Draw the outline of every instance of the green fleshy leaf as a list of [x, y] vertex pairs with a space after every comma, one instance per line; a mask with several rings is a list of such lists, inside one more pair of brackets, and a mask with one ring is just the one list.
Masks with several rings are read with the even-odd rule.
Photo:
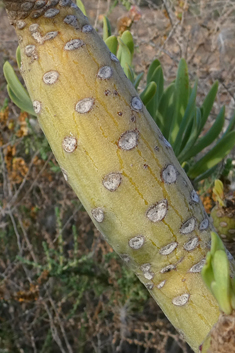
[[232, 296], [231, 294], [232, 284], [230, 280], [230, 273], [229, 262], [227, 257], [225, 248], [223, 243], [219, 236], [215, 232], [211, 232], [211, 250], [207, 253], [206, 263], [201, 272], [201, 274], [205, 283], [216, 299], [222, 311], [227, 314], [231, 314], [232, 309], [231, 302]]
[[225, 252], [225, 248], [223, 242], [219, 236], [218, 237], [217, 233], [213, 232], [211, 234], [211, 252], [213, 256], [216, 252], [216, 251], [220, 250], [224, 250]]
[[127, 30], [122, 34], [121, 38], [123, 42], [128, 48], [131, 54], [131, 64], [132, 62], [132, 61], [134, 53], [134, 44], [133, 37], [130, 31], [128, 30]]
[[206, 263], [203, 267], [201, 273], [203, 279], [206, 285], [211, 292], [212, 292], [211, 287], [211, 283], [215, 280], [212, 265], [212, 257], [211, 252], [208, 252], [206, 258]]
[[133, 84], [136, 90], [137, 89], [138, 89], [139, 84], [142, 79], [144, 75], [144, 72], [141, 72], [141, 73], [137, 75]]
[[159, 60], [157, 59], [155, 59], [151, 64], [149, 67], [147, 75], [147, 83], [150, 83], [152, 80], [153, 82], [152, 77], [156, 69], [160, 66], [161, 66], [161, 64]]
[[34, 116], [36, 116], [36, 114], [35, 114], [31, 100], [27, 101], [21, 101], [14, 93], [9, 86], [8, 84], [7, 87], [8, 94], [13, 103], [17, 106], [23, 111], [28, 113]]
[[197, 162], [194, 165], [188, 172], [188, 176], [193, 179], [197, 177], [198, 175], [202, 174], [219, 163], [231, 150], [234, 146], [235, 142], [235, 131], [232, 131], [225, 136], [204, 156]]
[[155, 82], [157, 86], [157, 89], [154, 96], [153, 96], [151, 100], [146, 107], [150, 114], [153, 117], [154, 121], [156, 119], [157, 111], [158, 106], [164, 90], [164, 80], [162, 68], [161, 66], [158, 66], [155, 70], [153, 74], [152, 73], [152, 78], [151, 82]]
[[208, 118], [214, 103], [218, 89], [218, 81], [215, 81], [215, 82], [212, 86], [209, 92], [205, 98], [201, 108], [202, 110], [202, 119], [200, 131], [201, 132]]
[[182, 168], [185, 170], [186, 174], [189, 169], [189, 164], [186, 162], [185, 161], [182, 165], [181, 164]]
[[117, 56], [124, 71], [128, 78], [129, 70], [129, 66], [131, 66], [132, 62], [132, 57], [129, 49], [122, 40], [121, 38], [118, 38], [119, 46], [117, 54]]
[[212, 292], [216, 299], [219, 305], [221, 310], [227, 315], [231, 314], [232, 310], [230, 300], [230, 282], [229, 265], [227, 257], [225, 250], [217, 250], [213, 256], [212, 263], [213, 271], [215, 279], [215, 281], [211, 283], [211, 288]]
[[207, 133], [201, 138], [198, 141], [192, 149], [186, 154], [184, 158], [188, 160], [199, 153], [205, 148], [215, 141], [215, 140], [219, 135], [222, 129], [224, 124], [225, 112], [225, 107], [222, 107], [219, 113], [216, 118], [215, 122], [214, 123]]
[[111, 25], [108, 18], [105, 15], [103, 18], [103, 40], [106, 41], [111, 35]]
[[76, 0], [76, 2], [77, 6], [78, 6], [85, 16], [87, 16], [87, 15], [84, 4], [83, 4], [82, 0]]
[[[197, 114], [201, 116], [201, 110], [200, 113], [198, 112], [199, 108], [197, 107], [195, 111], [193, 119], [192, 118], [188, 125], [184, 134], [183, 141], [182, 139], [181, 146], [181, 155], [183, 152], [183, 150], [186, 151], [184, 150], [188, 147], [186, 146], [190, 136], [191, 136], [192, 131], [193, 127], [195, 114]], [[178, 156], [177, 158], [179, 158]]]
[[171, 145], [173, 146], [177, 137], [178, 131], [179, 133], [180, 126], [188, 104], [189, 94], [189, 81], [187, 64], [185, 60], [181, 58], [179, 65], [177, 73], [177, 75], [175, 83], [175, 112], [173, 120], [171, 127], [170, 140]]
[[193, 120], [193, 114], [195, 111], [196, 104], [197, 84], [197, 79], [196, 81], [193, 88], [193, 89], [191, 93], [187, 107], [181, 123], [180, 126], [180, 128], [175, 141], [174, 145], [172, 147], [177, 157], [181, 150], [182, 140], [183, 142], [183, 136], [184, 136], [191, 121], [192, 118]]
[[157, 86], [155, 82], [150, 82], [146, 87], [142, 93], [141, 92], [140, 97], [144, 105], [147, 105], [148, 103], [154, 96], [156, 92], [157, 88]]
[[16, 50], [16, 59], [19, 70], [21, 66], [21, 53], [19, 45]]
[[214, 173], [215, 173], [216, 169], [217, 171], [218, 165], [218, 164], [213, 167], [207, 170], [206, 172], [199, 175], [193, 180], [193, 183], [196, 184], [200, 181], [206, 179]]
[[127, 71], [127, 75], [128, 79], [132, 82], [133, 85], [135, 80], [135, 75], [133, 70], [129, 65]]
[[185, 155], [192, 149], [197, 139], [198, 133], [199, 128], [200, 130], [201, 118], [201, 112], [199, 108], [196, 108], [196, 113], [193, 118], [193, 123], [192, 127], [191, 132], [189, 135], [189, 137], [187, 143], [185, 147], [180, 154], [179, 156], [178, 154], [178, 158], [181, 164], [186, 161]]
[[231, 131], [234, 130], [235, 126], [235, 111], [230, 119], [229, 124], [226, 130], [222, 136], [221, 138], [222, 138], [226, 135]]
[[214, 254], [219, 250], [225, 250], [223, 243], [219, 236], [214, 232], [211, 232], [211, 250], [207, 253], [206, 262], [201, 272], [201, 274], [205, 283], [210, 290], [211, 292], [211, 283], [216, 280], [215, 279], [212, 264], [213, 264], [212, 261]]
[[105, 41], [105, 42], [112, 54], [113, 53], [115, 56], [117, 53], [118, 45], [118, 41], [116, 36], [112, 36], [108, 37]]
[[165, 138], [168, 139], [169, 137], [170, 130], [175, 108], [174, 103], [175, 90], [175, 86], [176, 85], [172, 84], [167, 87], [162, 96], [160, 101], [156, 115], [156, 122], [159, 127], [161, 130]]
[[6, 61], [3, 66], [3, 72], [6, 80], [12, 92], [13, 92], [15, 96], [19, 98], [19, 100], [23, 102], [26, 101], [26, 102], [30, 100], [31, 101], [27, 92], [25, 88], [24, 88], [16, 75], [14, 70], [8, 61]]
[[5, 62], [3, 69], [4, 75], [8, 84], [7, 87], [8, 93], [10, 98], [14, 104], [18, 106], [21, 110], [25, 111], [30, 114], [36, 116], [36, 115], [33, 108], [32, 102], [27, 92], [20, 82], [13, 69], [9, 62]]

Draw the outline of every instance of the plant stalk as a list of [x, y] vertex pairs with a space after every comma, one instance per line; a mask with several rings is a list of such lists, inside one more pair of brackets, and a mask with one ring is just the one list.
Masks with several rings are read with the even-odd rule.
[[30, 1], [5, 1], [10, 19], [18, 35], [22, 59], [21, 71], [41, 127], [47, 138], [66, 179], [81, 201], [98, 229], [124, 261], [137, 275], [177, 330], [182, 334], [194, 351], [198, 352], [200, 345], [220, 316], [218, 305], [201, 278], [200, 272], [205, 260], [206, 254], [210, 247], [210, 232], [213, 230], [198, 196], [176, 158], [170, 145], [165, 139], [142, 103], [132, 84], [126, 77], [116, 57], [111, 54], [102, 40], [79, 9], [70, 0]]

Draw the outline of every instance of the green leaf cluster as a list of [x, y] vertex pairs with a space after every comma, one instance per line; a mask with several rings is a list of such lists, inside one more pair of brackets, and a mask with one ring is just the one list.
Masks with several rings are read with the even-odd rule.
[[[34, 111], [32, 102], [27, 91], [23, 86], [19, 80], [13, 68], [10, 63], [6, 61], [3, 66], [3, 71], [5, 78], [7, 82], [7, 88], [8, 94], [13, 103], [21, 109], [21, 110], [26, 112], [32, 115], [36, 116], [35, 112]], [[16, 51], [16, 59], [18, 66], [19, 69], [21, 64], [21, 59], [20, 48], [18, 47]]]
[[211, 234], [211, 250], [207, 254], [206, 263], [201, 272], [204, 281], [208, 288], [216, 299], [222, 312], [228, 315], [232, 313], [235, 308], [235, 278], [230, 278], [230, 270], [229, 263], [227, 255], [226, 250], [222, 241], [218, 235], [214, 231]]
[[[235, 113], [234, 113], [226, 130], [221, 136], [225, 120], [225, 107], [222, 107], [209, 130], [204, 135], [203, 130], [207, 122], [215, 100], [218, 89], [218, 80], [213, 85], [199, 108], [196, 103], [198, 79], [196, 80], [193, 87], [190, 86], [187, 63], [184, 59], [180, 59], [176, 79], [165, 88], [163, 70], [159, 60], [155, 59], [149, 67], [147, 74], [147, 81], [144, 88], [140, 93], [140, 97], [150, 114], [161, 130], [164, 136], [170, 143], [178, 159], [190, 178], [196, 182], [206, 178], [215, 172], [219, 164], [228, 154], [234, 146], [235, 142]], [[127, 30], [119, 37], [111, 36], [111, 26], [106, 16], [103, 25], [103, 38], [110, 51], [117, 56], [125, 73], [137, 90], [144, 75], [143, 72], [137, 75], [134, 71], [132, 62], [134, 53], [134, 42], [131, 33]], [[213, 146], [207, 153], [202, 156], [198, 157], [204, 149], [213, 144]]]

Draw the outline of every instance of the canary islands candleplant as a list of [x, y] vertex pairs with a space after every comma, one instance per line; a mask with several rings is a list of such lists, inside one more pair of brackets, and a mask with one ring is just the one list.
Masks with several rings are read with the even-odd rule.
[[[218, 293], [217, 284], [212, 289], [205, 285], [200, 273], [205, 263], [210, 244], [210, 234], [213, 229], [197, 194], [175, 155], [172, 144], [178, 157], [190, 152], [185, 150], [189, 143], [193, 146], [208, 117], [212, 100], [201, 109], [195, 107], [196, 85], [190, 90], [187, 73], [182, 74], [185, 62], [181, 61], [176, 81], [164, 91], [161, 66], [156, 61], [150, 66], [146, 90], [139, 95], [133, 84], [126, 76], [120, 64], [122, 60], [121, 41], [120, 37], [117, 56], [109, 50], [82, 12], [71, 0], [31, 1], [5, 1], [10, 20], [18, 36], [20, 49], [21, 71], [28, 93], [20, 87], [12, 72], [8, 80], [9, 92], [22, 103], [29, 93], [28, 106], [36, 114], [66, 180], [78, 196], [97, 228], [121, 258], [136, 274], [173, 324], [182, 334], [194, 351], [198, 352], [200, 345], [219, 318], [219, 305], [212, 294]], [[235, 136], [235, 131], [228, 131], [225, 139], [218, 142], [212, 154], [204, 156], [200, 163], [188, 170], [188, 176], [197, 177], [196, 169], [203, 173], [217, 164], [231, 149], [231, 141]], [[154, 121], [167, 128], [160, 114], [165, 109], [174, 113], [167, 137], [170, 144]], [[199, 152], [208, 142], [198, 139], [195, 149]], [[168, 100], [173, 93], [176, 108], [174, 112]], [[231, 275], [235, 268], [234, 260], [230, 257]], [[210, 157], [216, 152], [215, 162], [209, 164]], [[220, 123], [224, 114], [223, 109], [218, 119]], [[5, 73], [12, 68], [8, 65], [4, 67]], [[183, 99], [179, 94], [184, 89]], [[152, 98], [149, 93], [154, 88]], [[128, 32], [125, 38], [131, 38]]]

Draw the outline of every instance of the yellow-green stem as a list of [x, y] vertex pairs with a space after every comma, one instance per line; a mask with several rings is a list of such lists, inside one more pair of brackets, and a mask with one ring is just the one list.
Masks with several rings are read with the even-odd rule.
[[76, 193], [97, 227], [118, 254], [133, 270], [146, 287], [172, 323], [182, 334], [193, 349], [197, 352], [201, 343], [219, 317], [218, 305], [203, 282], [200, 273], [207, 252], [209, 248], [211, 226], [199, 198], [177, 160], [170, 145], [165, 139], [142, 103], [131, 83], [125, 76], [119, 63], [81, 12], [71, 1], [51, 1], [37, 12], [35, 7], [39, 1], [32, 1], [33, 7], [22, 14], [22, 5], [30, 2], [21, 1], [16, 3], [9, 1], [6, 4], [19, 38], [22, 57], [21, 71], [31, 98], [41, 126], [62, 169], [65, 178]]

